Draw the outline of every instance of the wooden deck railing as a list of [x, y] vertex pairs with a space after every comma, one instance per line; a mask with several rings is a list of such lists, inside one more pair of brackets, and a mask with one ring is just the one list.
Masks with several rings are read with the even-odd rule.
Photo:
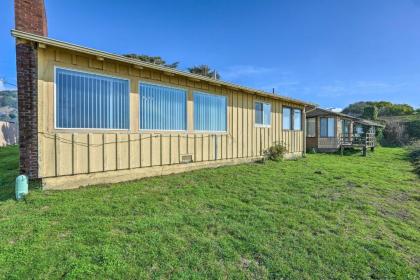
[[369, 133], [357, 134], [343, 133], [339, 135], [339, 144], [340, 146], [351, 147], [363, 147], [370, 148], [375, 147], [376, 143], [375, 133], [367, 132]]

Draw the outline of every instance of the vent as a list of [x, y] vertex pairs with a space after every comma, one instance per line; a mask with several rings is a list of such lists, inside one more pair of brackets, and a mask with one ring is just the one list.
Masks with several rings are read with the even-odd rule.
[[182, 155], [181, 158], [181, 163], [191, 163], [192, 161], [192, 155]]

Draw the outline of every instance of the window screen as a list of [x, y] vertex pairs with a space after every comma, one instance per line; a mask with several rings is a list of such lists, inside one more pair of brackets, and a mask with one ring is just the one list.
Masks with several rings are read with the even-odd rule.
[[129, 84], [128, 80], [121, 79], [69, 70], [56, 68], [56, 90], [55, 119], [57, 128], [94, 129], [129, 129]]
[[186, 121], [186, 106], [187, 92], [182, 89], [144, 83], [140, 83], [139, 89], [140, 95], [140, 129], [147, 130], [186, 130], [187, 126]]
[[200, 131], [218, 131], [222, 132], [227, 130], [227, 100], [225, 96], [216, 95], [204, 93], [194, 92], [194, 129]]

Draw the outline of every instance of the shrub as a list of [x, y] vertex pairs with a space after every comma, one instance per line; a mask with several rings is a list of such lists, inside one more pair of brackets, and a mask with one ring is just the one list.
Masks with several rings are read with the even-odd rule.
[[286, 154], [287, 153], [287, 149], [285, 144], [276, 142], [274, 145], [265, 150], [263, 154], [263, 158], [264, 162], [266, 160], [280, 161], [279, 160], [283, 159], [285, 153]]
[[407, 127], [407, 132], [412, 140], [419, 140], [420, 138], [420, 120], [415, 120], [408, 122]]
[[406, 125], [402, 122], [396, 121], [388, 121], [385, 128], [383, 131], [383, 140], [381, 144], [388, 146], [403, 146], [409, 144], [410, 140], [410, 138], [408, 134]]

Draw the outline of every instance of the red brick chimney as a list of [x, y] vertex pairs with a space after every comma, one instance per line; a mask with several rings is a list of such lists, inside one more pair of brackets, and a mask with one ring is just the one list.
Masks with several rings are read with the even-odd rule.
[[15, 0], [15, 29], [22, 31], [44, 36], [48, 36], [47, 25], [46, 12], [44, 2], [43, 0]]
[[[31, 179], [38, 179], [38, 173], [38, 97], [38, 45], [32, 42], [24, 41], [18, 39], [16, 42], [16, 54], [18, 97], [19, 138], [20, 160], [20, 170], [21, 174], [26, 174]], [[45, 7], [43, 0], [15, 0], [15, 29], [34, 34], [43, 36], [47, 36], [47, 24]]]

